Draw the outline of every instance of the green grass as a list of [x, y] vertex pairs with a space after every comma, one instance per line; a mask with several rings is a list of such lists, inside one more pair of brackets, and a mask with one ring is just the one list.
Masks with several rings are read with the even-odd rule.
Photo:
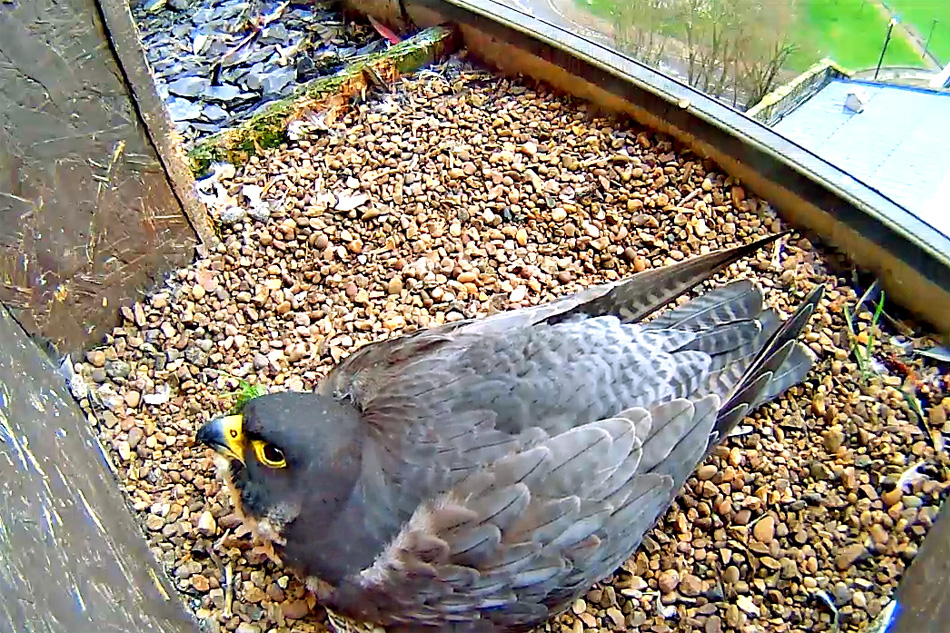
[[[877, 64], [887, 30], [888, 16], [875, 0], [799, 0], [796, 24], [790, 35], [798, 50], [790, 59], [788, 65], [792, 70], [803, 71], [823, 57], [830, 57], [846, 68], [857, 70], [872, 68]], [[950, 49], [950, 0], [889, 0], [895, 9], [900, 8], [926, 38], [932, 14], [940, 19], [946, 30], [942, 31], [939, 23], [931, 45], [935, 51]], [[900, 30], [894, 30], [882, 65], [924, 66], [919, 54]], [[613, 17], [617, 4], [626, 0], [576, 0], [577, 6], [608, 20]], [[682, 30], [671, 24], [669, 29], [663, 29], [669, 35], [682, 38]], [[762, 0], [768, 2], [782, 2], [786, 0]]]
[[[795, 70], [803, 70], [823, 57], [830, 57], [846, 68], [858, 70], [876, 67], [886, 34], [888, 19], [874, 0], [802, 0], [799, 7], [798, 23], [793, 38], [799, 49], [789, 62]], [[883, 62], [883, 66], [924, 66], [920, 56], [899, 30], [894, 30]], [[935, 0], [939, 2], [950, 2], [950, 0]]]
[[580, 7], [594, 14], [608, 19], [612, 17], [616, 5], [619, 0], [578, 0], [577, 3]]
[[950, 0], [888, 0], [889, 5], [902, 21], [914, 27], [925, 43], [930, 33], [934, 18], [938, 21], [933, 31], [929, 49], [943, 65], [950, 63]]

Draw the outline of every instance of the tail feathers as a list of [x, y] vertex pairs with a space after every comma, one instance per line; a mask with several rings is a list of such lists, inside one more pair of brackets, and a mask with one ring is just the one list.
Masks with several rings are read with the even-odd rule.
[[[725, 399], [740, 381], [760, 351], [782, 323], [776, 311], [770, 308], [759, 313], [753, 321], [745, 321], [724, 326], [729, 332], [735, 326], [751, 323], [747, 328], [747, 336], [733, 339], [734, 345], [722, 345], [704, 350], [710, 353], [711, 361], [706, 376], [706, 387], [709, 392], [714, 393]], [[703, 334], [700, 339], [705, 339], [707, 334]]]
[[736, 351], [746, 346], [748, 342], [758, 340], [762, 330], [762, 323], [756, 319], [748, 319], [741, 321], [727, 323], [702, 332], [697, 337], [681, 348], [691, 350], [704, 352], [715, 358], [720, 356], [729, 357], [735, 356]]
[[779, 369], [773, 376], [772, 380], [765, 391], [760, 397], [760, 402], [765, 403], [775, 399], [788, 389], [801, 381], [811, 368], [814, 358], [804, 345], [797, 341], [789, 355]]
[[[724, 353], [713, 355], [709, 370], [711, 374], [725, 373], [726, 368], [732, 372], [739, 372], [729, 384], [730, 388], [735, 385], [763, 347], [776, 331], [782, 322], [775, 310], [767, 309], [758, 315], [756, 319], [759, 329], [758, 335], [741, 343], [733, 349], [728, 354]], [[717, 391], [721, 396], [726, 397], [727, 391]]]
[[762, 295], [758, 288], [749, 280], [740, 280], [712, 290], [691, 300], [684, 304], [661, 315], [647, 324], [648, 328], [667, 328], [684, 329], [693, 331], [706, 329], [716, 325], [747, 319], [758, 315], [762, 310]]
[[660, 268], [652, 269], [639, 273], [602, 291], [595, 289], [598, 294], [588, 299], [588, 295], [580, 295], [585, 299], [579, 303], [546, 318], [547, 322], [554, 324], [583, 315], [591, 317], [614, 315], [629, 323], [638, 322], [738, 260], [757, 251], [789, 233], [785, 231], [768, 236], [745, 245], [717, 251]]
[[791, 317], [779, 326], [771, 335], [759, 353], [754, 357], [722, 406], [716, 422], [712, 443], [727, 436], [746, 415], [759, 406], [774, 399], [791, 386], [801, 381], [810, 369], [814, 360], [809, 349], [797, 339], [823, 295], [823, 286], [818, 285], [808, 296]]

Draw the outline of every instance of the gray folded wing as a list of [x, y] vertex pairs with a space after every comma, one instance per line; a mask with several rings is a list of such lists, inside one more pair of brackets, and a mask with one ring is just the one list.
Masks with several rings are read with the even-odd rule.
[[696, 400], [678, 399], [650, 408], [633, 408], [613, 417], [577, 427], [478, 469], [442, 494], [421, 504], [401, 531], [370, 568], [350, 580], [350, 586], [341, 588], [342, 608], [354, 614], [368, 609], [386, 616], [384, 623], [394, 630], [424, 630], [429, 623], [452, 622], [451, 631], [476, 632], [533, 622], [560, 610], [594, 582], [613, 571], [636, 549], [642, 538], [668, 506], [689, 470], [668, 467], [671, 463], [694, 464], [702, 456], [719, 408], [719, 397], [712, 395]]

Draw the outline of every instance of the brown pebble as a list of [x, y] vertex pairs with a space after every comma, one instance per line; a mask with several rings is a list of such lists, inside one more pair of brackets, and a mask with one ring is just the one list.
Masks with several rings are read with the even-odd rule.
[[703, 585], [702, 581], [696, 576], [689, 574], [685, 574], [682, 578], [679, 584], [679, 590], [684, 595], [692, 597], [698, 596], [702, 592]]
[[309, 613], [310, 609], [306, 601], [307, 600], [294, 600], [281, 603], [281, 612], [284, 617], [291, 620], [298, 620], [303, 618]]
[[389, 280], [387, 286], [387, 290], [388, 294], [393, 295], [399, 295], [403, 290], [404, 286], [402, 278], [398, 276], [396, 276]]
[[842, 445], [844, 441], [844, 435], [840, 428], [836, 426], [826, 431], [823, 437], [823, 443], [826, 450], [830, 453], [836, 453]]
[[104, 367], [106, 362], [106, 357], [105, 353], [101, 350], [93, 350], [86, 353], [86, 358], [89, 363], [95, 367], [100, 368]]
[[679, 576], [676, 570], [667, 570], [660, 573], [657, 580], [659, 590], [664, 594], [674, 591], [680, 582]]
[[900, 502], [903, 497], [903, 491], [900, 486], [896, 486], [892, 489], [881, 494], [881, 499], [885, 506], [886, 507], [890, 507], [895, 505]]
[[124, 398], [127, 405], [131, 408], [137, 408], [139, 405], [141, 400], [141, 396], [140, 392], [134, 390], [130, 390], [125, 394]]
[[835, 559], [836, 566], [839, 570], [843, 571], [849, 568], [853, 565], [867, 553], [865, 546], [859, 543], [855, 543], [839, 549]]
[[190, 580], [191, 585], [195, 590], [199, 592], [204, 593], [208, 592], [210, 588], [210, 582], [206, 576], [198, 574], [191, 577]]
[[870, 526], [869, 533], [873, 541], [878, 545], [885, 545], [889, 539], [889, 535], [886, 529], [880, 523], [875, 523]]
[[144, 433], [140, 427], [134, 427], [129, 430], [127, 440], [131, 449], [135, 449], [144, 437]]
[[766, 515], [753, 526], [753, 534], [755, 538], [764, 544], [768, 544], [772, 542], [775, 532], [775, 519], [770, 515]]
[[729, 584], [733, 584], [738, 581], [740, 577], [740, 573], [738, 568], [734, 565], [730, 565], [724, 570], [723, 575], [723, 582]]

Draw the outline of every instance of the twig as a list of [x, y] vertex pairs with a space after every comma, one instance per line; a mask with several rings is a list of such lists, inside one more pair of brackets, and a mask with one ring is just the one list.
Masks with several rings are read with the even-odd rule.
[[228, 562], [225, 568], [224, 580], [225, 582], [225, 596], [223, 613], [224, 617], [229, 618], [233, 615], [232, 609], [233, 597], [233, 568], [231, 562]]
[[701, 192], [701, 188], [696, 188], [693, 190], [679, 201], [676, 206], [682, 206], [689, 202]]

